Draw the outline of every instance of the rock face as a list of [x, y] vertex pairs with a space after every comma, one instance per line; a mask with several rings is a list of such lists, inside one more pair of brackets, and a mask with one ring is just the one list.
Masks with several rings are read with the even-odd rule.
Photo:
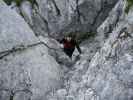
[[29, 24], [36, 34], [37, 35], [41, 35], [45, 36], [49, 35], [55, 38], [56, 37], [62, 36], [67, 33], [74, 32], [75, 32], [78, 34], [80, 31], [81, 33], [88, 32], [97, 32], [95, 31], [106, 18], [108, 15], [111, 9], [114, 7], [118, 0], [111, 0], [113, 1], [105, 0], [62, 0], [63, 1], [57, 0], [34, 0], [36, 1], [35, 4], [32, 4], [28, 1], [25, 0], [21, 2], [20, 7], [10, 6], [23, 16], [27, 23]]
[[[84, 77], [86, 77], [86, 85], [93, 88], [97, 93], [99, 96], [101, 100], [131, 100], [133, 99], [132, 90], [133, 92], [132, 83], [133, 79], [132, 81], [133, 59], [133, 54], [132, 50], [133, 44], [132, 45], [133, 41], [132, 35], [133, 37], [133, 31], [131, 31], [133, 26], [132, 25], [128, 25], [124, 22], [121, 22], [115, 31], [112, 32], [110, 37], [106, 42], [100, 51], [96, 53], [96, 54], [89, 65], [89, 67], [87, 73]], [[127, 27], [129, 33], [123, 33], [119, 32], [121, 31], [123, 27]]]
[[113, 1], [105, 0], [60, 0], [36, 0], [37, 4], [38, 5], [34, 5], [34, 6], [27, 1], [23, 1], [20, 6], [19, 9], [24, 18], [29, 24], [33, 29], [35, 31], [36, 35], [41, 35], [45, 36], [49, 34], [54, 37], [61, 36], [65, 34], [63, 33], [76, 32], [95, 32], [96, 28], [105, 20], [108, 15], [109, 12], [114, 6], [118, 0], [111, 0]]
[[[37, 0], [39, 7], [39, 12], [41, 16], [42, 16], [45, 23], [46, 24], [42, 23], [44, 25], [46, 25], [45, 28], [47, 27], [47, 32], [52, 34], [53, 36], [53, 33], [58, 36], [58, 35], [62, 35], [59, 33], [76, 32], [74, 31], [83, 32], [87, 32], [92, 31], [97, 28], [108, 15], [108, 13], [116, 3], [119, 0], [111, 0], [113, 1], [105, 0], [60, 0]], [[38, 29], [41, 25], [41, 23], [39, 27], [37, 27], [37, 28], [39, 32], [41, 33], [43, 29]], [[39, 19], [41, 20], [42, 18], [41, 19], [38, 17], [37, 19], [33, 19], [36, 23]]]
[[32, 18], [32, 4], [31, 3], [27, 1], [23, 1], [20, 7], [21, 12], [25, 20], [28, 24], [32, 26], [33, 25]]
[[40, 43], [39, 39], [35, 36], [33, 32], [22, 18], [16, 12], [12, 10], [3, 3], [3, 1], [0, 1], [0, 100], [31, 100], [29, 99], [36, 100], [44, 100], [46, 96], [45, 96], [48, 91], [61, 86], [62, 83], [61, 78], [61, 72], [60, 67], [57, 63], [53, 57], [48, 54], [48, 50], [49, 50], [44, 44]]
[[[89, 58], [90, 54], [87, 53], [89, 52], [85, 52], [84, 56], [75, 64], [75, 70], [69, 72], [68, 74], [68, 78], [66, 82], [66, 87], [55, 92], [54, 96], [53, 97], [50, 93], [48, 97], [49, 99], [50, 100], [62, 100], [111, 100], [132, 100], [133, 98], [132, 91], [133, 93], [133, 82], [132, 78], [133, 72], [133, 31], [133, 22], [132, 24], [133, 18], [132, 19], [133, 14], [133, 10], [132, 8], [127, 16], [124, 11], [125, 5], [125, 1], [121, 0], [120, 0], [113, 10], [112, 11], [109, 16], [105, 21], [98, 29], [99, 32], [95, 38], [97, 40], [104, 40], [104, 44], [102, 41], [101, 44], [102, 44], [101, 49], [98, 49], [96, 53], [92, 58], [90, 62], [89, 61], [88, 57]], [[122, 14], [118, 16], [118, 10], [120, 10]], [[111, 31], [107, 30], [110, 26], [112, 27]], [[61, 93], [59, 94], [60, 91], [62, 91], [62, 95]], [[103, 36], [99, 37], [99, 34]], [[90, 44], [93, 43], [92, 41]], [[108, 37], [105, 36], [108, 35]], [[88, 48], [89, 49], [92, 47]]]
[[[124, 10], [126, 5], [126, 0], [111, 0], [70, 0], [37, 0], [38, 8], [37, 7], [33, 9], [29, 3], [23, 2], [21, 7], [17, 9], [19, 9], [24, 16], [25, 20], [29, 20], [30, 26], [35, 31], [36, 35], [48, 35], [56, 37], [65, 33], [73, 31], [82, 31], [80, 32], [92, 31], [97, 28], [97, 34], [85, 41], [81, 45], [82, 53], [78, 60], [73, 63], [73, 59], [69, 61], [69, 60], [63, 52], [59, 50], [59, 45], [57, 41], [48, 37], [44, 39], [42, 36], [36, 37], [28, 26], [20, 16], [18, 16], [15, 12], [10, 10], [3, 2], [0, 2], [0, 60], [0, 100], [9, 100], [9, 98], [15, 100], [82, 100], [133, 100], [133, 56], [133, 7], [126, 15]], [[59, 78], [63, 78], [65, 84], [61, 85], [62, 81]], [[65, 77], [61, 77], [62, 73], [61, 72], [63, 69]], [[54, 87], [58, 87], [63, 86], [59, 89], [53, 89]], [[73, 67], [68, 69], [63, 66]], [[74, 55], [75, 59], [77, 54], [75, 51]], [[62, 70], [60, 69], [59, 64], [61, 65]], [[49, 47], [45, 44], [50, 44]], [[32, 9], [32, 15], [30, 14]], [[50, 49], [52, 46], [52, 50]]]

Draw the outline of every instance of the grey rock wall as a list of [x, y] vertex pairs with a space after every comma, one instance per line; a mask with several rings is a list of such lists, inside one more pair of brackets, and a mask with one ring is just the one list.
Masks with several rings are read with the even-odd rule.
[[[85, 51], [81, 58], [74, 66], [74, 70], [69, 71], [66, 82], [66, 86], [62, 89], [59, 90], [54, 93], [54, 96], [50, 94], [48, 96], [49, 100], [61, 100], [113, 100], [132, 100], [133, 98], [132, 92], [133, 92], [132, 76], [133, 74], [133, 28], [132, 19], [133, 9], [130, 10], [129, 15], [125, 14], [124, 9], [126, 4], [124, 0], [120, 0], [108, 17], [98, 29], [99, 33], [98, 34], [95, 38], [97, 40], [102, 43], [101, 48], [99, 48], [94, 56], [91, 56], [92, 58], [90, 62], [89, 58], [93, 53]], [[86, 47], [88, 51], [95, 45], [96, 42], [92, 41], [94, 42], [87, 42], [89, 43], [87, 48], [87, 44], [83, 45], [84, 50]], [[119, 16], [118, 21], [116, 21], [117, 17], [117, 10], [121, 10], [122, 12], [121, 16]], [[108, 33], [108, 31], [105, 27], [109, 28], [107, 27], [111, 24], [110, 23], [112, 24], [112, 31]], [[106, 34], [110, 35], [105, 39], [105, 34]], [[104, 38], [100, 39], [99, 38], [100, 34]], [[94, 44], [93, 46], [90, 45], [91, 43]], [[103, 43], [102, 40], [106, 40]], [[103, 30], [99, 31], [101, 28]]]
[[39, 5], [31, 5], [26, 1], [22, 2], [21, 6], [18, 8], [20, 13], [33, 29], [36, 34], [36, 35], [40, 35], [47, 36], [48, 34], [53, 37], [56, 37], [64, 35], [64, 33], [77, 32], [77, 33], [80, 32], [82, 33], [87, 32], [96, 32], [96, 30], [101, 23], [105, 20], [108, 15], [110, 11], [115, 5], [118, 0], [111, 0], [113, 1], [105, 0], [60, 0], [36, 0], [38, 4]]
[[12, 10], [2, 1], [0, 1], [0, 100], [28, 100], [32, 99], [33, 100], [44, 100], [46, 96], [47, 92], [53, 89], [58, 88], [62, 85], [62, 79], [61, 81], [62, 72], [59, 65], [55, 60], [53, 57], [48, 54], [49, 49], [43, 44], [40, 41], [34, 34], [33, 32], [26, 23], [21, 16], [16, 13], [16, 12]]
[[37, 35], [49, 36], [59, 38], [57, 37], [62, 36], [67, 33], [71, 33], [71, 32], [79, 34], [87, 32], [93, 33], [91, 32], [96, 32], [96, 30], [100, 25], [107, 17], [112, 8], [114, 7], [118, 0], [111, 0], [113, 1], [105, 0], [61, 0], [63, 1], [57, 0], [36, 0], [37, 4], [30, 4], [30, 2], [28, 1], [22, 1], [20, 7], [17, 7], [13, 6], [12, 9], [15, 9], [18, 13], [22, 15], [26, 21], [34, 31], [36, 34]]
[[[133, 8], [130, 10], [128, 16], [124, 11], [126, 4], [125, 0], [121, 0], [116, 4], [117, 0], [93, 0], [93, 2], [90, 0], [78, 0], [80, 1], [72, 0], [60, 0], [37, 0], [39, 6], [33, 9], [30, 8], [31, 4], [26, 7], [30, 10], [28, 11], [22, 8], [23, 13], [24, 17], [28, 20], [32, 18], [30, 27], [34, 30], [36, 35], [48, 35], [49, 32], [51, 36], [55, 37], [59, 35], [62, 36], [62, 34], [73, 31], [95, 31], [98, 26], [97, 32], [99, 32], [93, 37], [86, 41], [81, 44], [82, 53], [80, 57], [76, 62], [72, 63], [73, 59], [69, 62], [69, 60], [66, 56], [61, 50], [58, 43], [53, 38], [53, 43], [50, 38], [36, 37], [33, 32], [24, 21], [24, 20], [13, 11], [10, 10], [4, 3], [0, 3], [0, 37], [1, 35], [0, 41], [1, 45], [0, 50], [0, 100], [8, 100], [13, 97], [16, 100], [27, 100], [30, 98], [33, 100], [132, 100], [133, 98], [132, 91], [133, 93], [133, 25]], [[62, 69], [65, 73], [63, 79], [64, 83], [65, 84], [61, 85], [62, 81], [60, 80], [62, 73]], [[73, 56], [76, 58], [78, 52], [75, 52]], [[50, 50], [50, 49], [46, 44], [53, 48], [55, 50]], [[59, 87], [62, 86], [60, 89], [52, 89], [55, 87]], [[32, 16], [29, 12], [32, 10]], [[71, 68], [66, 68], [71, 66]], [[42, 43], [42, 41], [46, 43]], [[60, 68], [59, 63], [61, 66]]]
[[[57, 0], [37, 0], [39, 7], [39, 12], [41, 16], [45, 19], [45, 24], [43, 23], [47, 28], [45, 30], [55, 36], [61, 35], [61, 34], [69, 32], [84, 32], [95, 31], [96, 29], [108, 15], [108, 12], [111, 10], [118, 0], [112, 0], [111, 2], [107, 0], [94, 0], [96, 1], [88, 0], [61, 0], [63, 1]], [[37, 30], [38, 28], [39, 33], [43, 32], [43, 29], [41, 30], [39, 29], [41, 24], [37, 28], [38, 23], [36, 26]], [[33, 21], [37, 22], [38, 18]], [[43, 34], [45, 33], [41, 33]]]

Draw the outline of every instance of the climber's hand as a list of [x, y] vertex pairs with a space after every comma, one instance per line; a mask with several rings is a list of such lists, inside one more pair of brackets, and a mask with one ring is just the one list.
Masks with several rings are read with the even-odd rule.
[[63, 44], [60, 44], [60, 48], [64, 48]]

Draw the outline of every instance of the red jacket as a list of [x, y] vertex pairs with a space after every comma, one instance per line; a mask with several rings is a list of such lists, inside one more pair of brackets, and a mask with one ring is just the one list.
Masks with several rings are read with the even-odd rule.
[[61, 44], [62, 42], [64, 46], [64, 50], [66, 47], [66, 49], [70, 48], [74, 48], [75, 50], [75, 46], [78, 50], [80, 54], [81, 52], [81, 50], [77, 42], [75, 41], [77, 40], [72, 39], [69, 41], [67, 41], [67, 40], [63, 38], [60, 42]]

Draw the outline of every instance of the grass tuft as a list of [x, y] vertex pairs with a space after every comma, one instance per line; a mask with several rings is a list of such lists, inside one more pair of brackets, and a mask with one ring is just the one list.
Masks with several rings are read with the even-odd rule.
[[[16, 2], [16, 4], [19, 8], [21, 4], [24, 0], [4, 0], [4, 1], [7, 5], [11, 5], [12, 2]], [[31, 6], [36, 5], [38, 6], [37, 2], [35, 1], [37, 0], [26, 0], [28, 1], [33, 5]]]
[[127, 0], [127, 5], [125, 9], [125, 12], [128, 13], [130, 9], [133, 5], [133, 0]]
[[73, 32], [69, 33], [65, 36], [74, 36], [78, 43], [84, 42], [83, 41], [95, 36], [96, 34], [97, 33], [85, 32]]

